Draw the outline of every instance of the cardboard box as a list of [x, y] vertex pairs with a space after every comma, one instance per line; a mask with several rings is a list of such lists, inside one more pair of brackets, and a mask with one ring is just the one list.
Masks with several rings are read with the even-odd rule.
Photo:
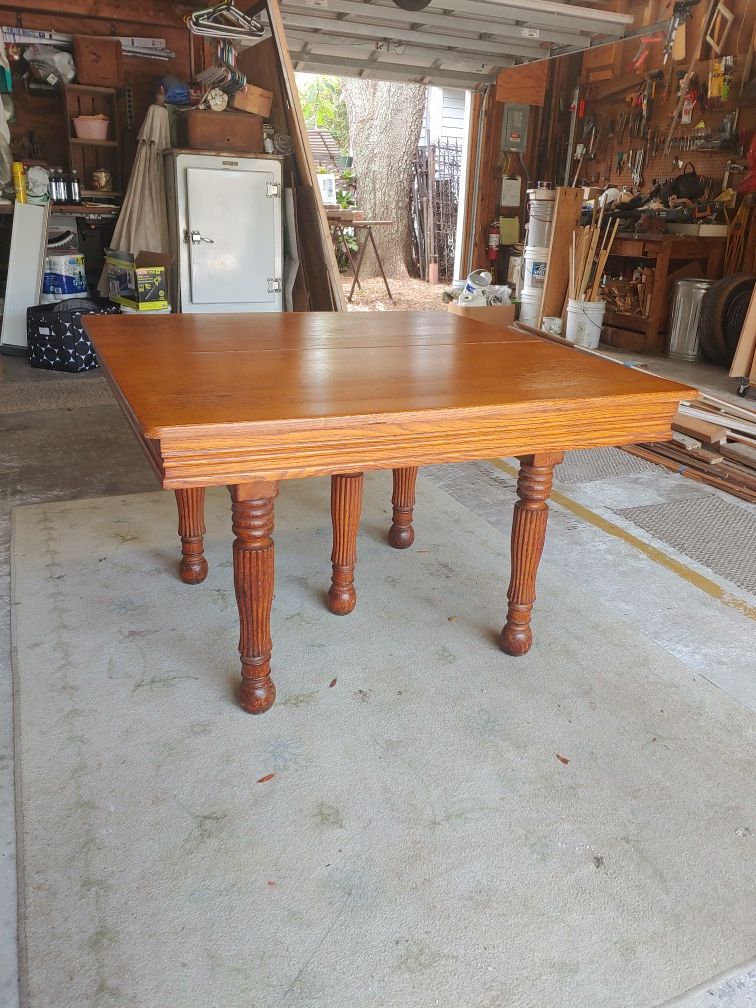
[[447, 306], [450, 312], [461, 315], [470, 319], [501, 327], [507, 327], [513, 325], [515, 320], [515, 304], [474, 307], [467, 307], [451, 302]]
[[108, 249], [106, 255], [109, 295], [110, 300], [122, 305], [142, 311], [159, 310], [169, 308], [168, 293], [167, 270], [173, 260], [172, 256], [168, 254], [144, 251], [135, 256], [132, 253]]
[[234, 93], [229, 100], [229, 107], [238, 110], [258, 115], [264, 118], [269, 116], [272, 107], [273, 93], [257, 86], [248, 84], [242, 89]]

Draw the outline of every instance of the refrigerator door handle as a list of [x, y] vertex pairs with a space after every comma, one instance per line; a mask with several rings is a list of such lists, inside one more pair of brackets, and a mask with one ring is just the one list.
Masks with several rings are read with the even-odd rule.
[[208, 238], [201, 235], [199, 231], [195, 230], [190, 231], [186, 230], [184, 234], [184, 241], [193, 244], [198, 244], [202, 242], [210, 244], [214, 244], [214, 239]]

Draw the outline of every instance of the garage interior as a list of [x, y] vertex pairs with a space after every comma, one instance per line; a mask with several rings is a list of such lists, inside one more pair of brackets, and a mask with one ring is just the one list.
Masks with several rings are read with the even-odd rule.
[[[746, 0], [583, 2], [463, 0], [452, 9], [435, 0], [286, 0], [203, 8], [152, 0], [54, 7], [44, 0], [1, 6], [7, 182], [0, 208], [0, 269], [6, 278], [0, 364], [3, 496], [0, 646], [0, 1004], [12, 1008], [132, 1006], [529, 1006], [743, 1008], [756, 1003], [756, 664], [752, 653], [756, 612], [756, 8]], [[463, 89], [466, 125], [454, 280], [427, 312], [351, 312], [333, 224], [359, 233], [365, 217], [328, 202], [297, 95], [298, 72]], [[267, 442], [270, 459], [296, 441], [300, 470], [277, 463], [275, 594], [270, 583], [275, 705], [253, 718], [239, 704], [238, 620], [245, 701], [244, 612], [260, 614], [245, 596], [237, 545], [266, 534], [263, 485], [273, 471], [239, 468], [269, 432], [227, 433], [201, 456], [202, 411], [221, 356], [240, 377], [218, 400], [285, 410], [301, 365], [315, 412], [306, 433]], [[365, 472], [315, 465], [318, 411], [349, 366], [362, 376], [348, 397], [354, 415], [410, 384], [426, 411], [447, 395], [460, 414], [455, 443], [425, 463], [439, 434], [400, 412], [392, 432], [408, 455], [372, 455], [375, 427], [364, 438]], [[523, 427], [546, 431], [543, 448], [467, 451], [475, 424], [451, 389], [476, 353], [525, 370], [476, 376], [504, 428], [524, 394], [536, 403]], [[518, 587], [516, 541], [539, 536], [527, 519], [547, 498], [549, 518], [527, 653], [506, 651], [498, 630], [532, 602]], [[149, 434], [138, 405], [177, 387], [174, 429]], [[563, 427], [564, 460], [550, 436], [565, 399], [579, 386], [582, 413]], [[651, 423], [657, 395], [677, 400], [664, 422]], [[349, 556], [342, 514], [351, 515], [358, 559]], [[329, 431], [335, 445], [354, 418], [347, 411]], [[619, 392], [591, 414], [612, 374]], [[181, 335], [194, 370], [170, 351]], [[301, 331], [309, 342], [300, 358], [290, 350]], [[204, 478], [224, 465], [241, 477]]]

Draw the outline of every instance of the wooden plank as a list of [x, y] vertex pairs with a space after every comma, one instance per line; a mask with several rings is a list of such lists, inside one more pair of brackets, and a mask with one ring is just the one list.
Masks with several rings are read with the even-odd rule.
[[756, 448], [750, 445], [728, 442], [720, 446], [720, 452], [726, 458], [745, 466], [756, 473]]
[[688, 416], [682, 413], [678, 413], [673, 420], [673, 429], [708, 444], [720, 444], [726, 439], [726, 429], [713, 423]]
[[728, 430], [733, 429], [747, 434], [750, 436], [756, 436], [756, 423], [731, 415], [726, 415], [712, 411], [706, 411], [702, 409], [693, 407], [686, 405], [682, 405], [681, 410], [685, 415], [710, 422], [721, 422]]
[[496, 169], [501, 153], [500, 141], [503, 119], [504, 105], [495, 101], [493, 91], [489, 91], [484, 100], [483, 115], [483, 136], [477, 178], [471, 178], [467, 183], [473, 191], [476, 209], [473, 226], [473, 243], [472, 260], [473, 268], [481, 268], [487, 265], [486, 249], [487, 227], [496, 218], [500, 188], [500, 181]]
[[580, 214], [583, 202], [583, 188], [560, 187], [556, 190], [556, 195], [548, 261], [544, 283], [544, 292], [538, 322], [539, 326], [544, 316], [560, 316], [563, 311], [569, 276], [569, 251], [571, 247], [573, 230], [579, 225]]
[[496, 83], [496, 102], [502, 102], [519, 103], [528, 105], [543, 106], [545, 98], [548, 69], [548, 60], [543, 59], [535, 62], [501, 70], [497, 76]]
[[[277, 0], [267, 0], [266, 6], [269, 23], [278, 54], [287, 114], [297, 167], [300, 175], [300, 183], [304, 190], [310, 189], [319, 192], [315, 168], [299, 97], [294, 71], [290, 58], [280, 11]], [[310, 204], [312, 209], [311, 220], [302, 220], [301, 239], [309, 226], [314, 228], [318, 236], [323, 265], [331, 291], [332, 309], [347, 311], [346, 302], [324, 207], [320, 198], [314, 198]], [[314, 303], [313, 308], [327, 311], [327, 305]], [[298, 205], [301, 213], [302, 202]]]

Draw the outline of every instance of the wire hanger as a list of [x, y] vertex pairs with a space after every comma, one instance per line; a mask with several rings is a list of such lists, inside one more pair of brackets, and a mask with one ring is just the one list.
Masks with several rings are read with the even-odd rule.
[[264, 29], [260, 22], [244, 13], [234, 6], [233, 0], [226, 0], [222, 3], [196, 11], [186, 17], [185, 22], [191, 33], [199, 36], [243, 42], [254, 42], [264, 35]]

